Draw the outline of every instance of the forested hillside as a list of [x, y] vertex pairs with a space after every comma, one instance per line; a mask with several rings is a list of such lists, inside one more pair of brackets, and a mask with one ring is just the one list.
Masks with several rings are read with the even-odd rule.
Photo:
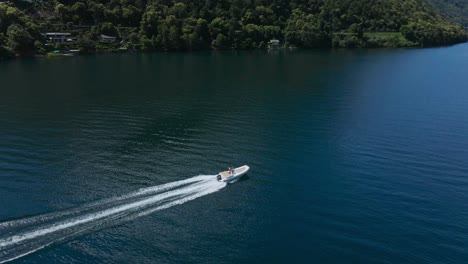
[[425, 0], [433, 7], [438, 10], [446, 17], [452, 21], [458, 23], [462, 24], [466, 28], [468, 28], [468, 0]]
[[[270, 39], [279, 39], [282, 46], [291, 46], [303, 48], [332, 48], [430, 46], [446, 45], [466, 41], [467, 36], [462, 27], [453, 24], [439, 14], [431, 7], [417, 0], [222, 0], [45, 0], [29, 2], [19, 1], [0, 3], [0, 57], [14, 54], [29, 55], [46, 52], [52, 48], [75, 48], [85, 52], [103, 51], [122, 48], [149, 50], [243, 49], [265, 48]], [[49, 31], [71, 32], [78, 39], [70, 43], [47, 44], [40, 33]], [[99, 33], [117, 37], [119, 42], [112, 44], [103, 44], [98, 42]]]

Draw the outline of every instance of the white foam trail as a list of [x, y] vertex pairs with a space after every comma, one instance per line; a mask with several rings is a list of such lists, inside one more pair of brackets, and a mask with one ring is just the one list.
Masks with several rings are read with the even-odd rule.
[[71, 208], [61, 211], [52, 212], [39, 215], [0, 223], [0, 229], [7, 227], [18, 227], [22, 225], [28, 225], [33, 224], [37, 222], [42, 222], [73, 214], [79, 213], [98, 206], [104, 206], [102, 205], [113, 203], [132, 198], [137, 198], [141, 196], [148, 195], [156, 194], [176, 187], [195, 182], [200, 180], [200, 178], [205, 176], [197, 176], [188, 179], [146, 188], [142, 188], [138, 190], [121, 196], [104, 199], [89, 203], [75, 208]]
[[51, 244], [72, 238], [78, 235], [118, 224], [164, 209], [180, 204], [217, 191], [227, 185], [216, 180], [214, 175], [210, 176], [197, 176], [189, 179], [138, 190], [129, 194], [88, 204], [83, 206], [63, 211], [0, 223], [0, 230], [6, 231], [7, 237], [0, 237], [0, 263], [6, 262], [34, 252]]

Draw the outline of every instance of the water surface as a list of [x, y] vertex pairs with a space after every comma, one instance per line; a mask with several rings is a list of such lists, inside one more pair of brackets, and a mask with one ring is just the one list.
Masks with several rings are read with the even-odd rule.
[[15, 261], [23, 263], [288, 263], [464, 263], [468, 258], [468, 55], [468, 44], [436, 49], [327, 51], [235, 52], [129, 54], [58, 59], [20, 60], [0, 63], [0, 221], [21, 220], [28, 216], [89, 204], [94, 201], [131, 193], [136, 190], [187, 179], [199, 175], [211, 175], [228, 166], [251, 165], [251, 173], [241, 181], [191, 201], [79, 236], [47, 247]]

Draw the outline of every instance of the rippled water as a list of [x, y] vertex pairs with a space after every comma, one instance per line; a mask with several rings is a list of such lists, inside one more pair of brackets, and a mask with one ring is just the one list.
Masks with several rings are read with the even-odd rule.
[[[19, 263], [253, 263], [315, 262], [340, 263], [464, 263], [468, 258], [468, 50], [467, 44], [437, 49], [332, 51], [230, 52], [135, 54], [43, 60], [22, 60], [0, 63], [0, 222], [17, 223], [30, 219], [42, 219], [44, 213], [61, 212], [83, 220], [82, 209], [91, 205], [93, 212], [115, 212], [105, 210], [149, 199], [151, 208], [161, 205], [151, 196], [132, 198], [106, 208], [98, 201], [128, 196], [138, 190], [189, 179], [198, 175], [212, 175], [228, 166], [250, 164], [251, 172], [239, 182], [223, 188], [204, 182], [199, 190], [208, 192], [184, 203], [137, 218], [132, 216], [150, 208], [135, 207], [111, 221], [86, 221], [87, 232], [67, 237], [62, 233], [54, 233], [61, 240], [15, 261]], [[6, 231], [0, 223], [0, 239], [39, 230], [41, 226], [50, 228], [49, 221]], [[177, 196], [201, 194], [178, 188]], [[183, 197], [171, 196], [174, 202]], [[19, 242], [15, 247], [29, 246]]]

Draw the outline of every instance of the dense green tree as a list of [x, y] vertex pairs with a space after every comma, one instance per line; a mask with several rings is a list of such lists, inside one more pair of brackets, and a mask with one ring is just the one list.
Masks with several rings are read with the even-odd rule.
[[24, 27], [20, 25], [15, 23], [10, 25], [7, 30], [7, 43], [10, 48], [16, 53], [23, 56], [26, 55], [30, 55], [35, 51], [34, 44], [34, 39], [28, 31]]
[[98, 25], [97, 32], [98, 34], [102, 34], [112, 36], [118, 37], [120, 36], [119, 31], [112, 23], [108, 22], [105, 22]]
[[462, 24], [466, 28], [468, 28], [468, 1], [464, 0], [425, 0], [435, 8], [441, 11], [443, 15], [452, 21], [458, 23]]
[[218, 33], [218, 34], [214, 40], [212, 41], [212, 45], [214, 48], [221, 49], [226, 49], [230, 48], [231, 43], [226, 36], [221, 33]]
[[293, 46], [314, 48], [321, 47], [326, 47], [330, 45], [330, 37], [328, 33], [321, 27], [319, 15], [308, 14], [299, 9], [294, 9], [290, 17], [287, 22], [285, 30], [285, 39], [288, 45], [293, 45]]
[[157, 7], [150, 5], [147, 9], [145, 13], [143, 14], [142, 19], [140, 25], [140, 34], [150, 38], [157, 35], [158, 33], [158, 28], [160, 21], [162, 18], [162, 12], [156, 8]]
[[60, 17], [61, 21], [64, 22], [67, 11], [67, 9], [64, 4], [63, 4], [60, 3], [55, 6], [55, 10], [54, 10], [56, 14]]
[[466, 36], [464, 36], [464, 31], [461, 27], [457, 26], [449, 25], [433, 24], [419, 21], [420, 22], [412, 22], [407, 25], [402, 26], [401, 31], [404, 37], [411, 41], [418, 43], [422, 46], [433, 46], [446, 45], [457, 42], [466, 41]]
[[0, 60], [3, 58], [10, 58], [14, 57], [14, 52], [13, 52], [6, 46], [6, 42], [7, 40], [4, 34], [2, 33], [0, 33]]
[[94, 53], [96, 49], [96, 43], [93, 39], [93, 37], [91, 33], [87, 32], [82, 34], [78, 37], [77, 44], [80, 48], [80, 52], [83, 54], [87, 54]]

